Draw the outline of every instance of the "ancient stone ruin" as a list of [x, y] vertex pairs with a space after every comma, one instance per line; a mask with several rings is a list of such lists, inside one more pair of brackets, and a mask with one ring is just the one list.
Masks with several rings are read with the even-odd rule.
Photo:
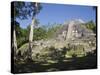
[[[35, 61], [40, 61], [38, 60], [43, 61], [44, 59], [47, 60], [45, 59], [49, 60], [50, 58], [50, 60], [54, 58], [56, 59], [57, 58], [58, 60], [58, 57], [61, 58], [66, 56], [61, 56], [63, 55], [67, 55], [67, 56], [70, 54], [62, 54], [67, 52], [65, 51], [68, 51], [68, 49], [73, 51], [74, 49], [74, 51], [77, 50], [82, 51], [78, 54], [76, 52], [76, 55], [79, 55], [79, 54], [82, 55], [80, 54], [86, 55], [86, 53], [90, 52], [94, 52], [92, 51], [96, 50], [96, 39], [95, 35], [97, 34], [92, 33], [94, 32], [86, 28], [85, 23], [85, 22], [80, 19], [76, 19], [78, 20], [72, 20], [68, 22], [69, 23], [63, 25], [63, 27], [55, 32], [56, 37], [55, 35], [54, 38], [48, 39], [49, 40], [44, 40], [34, 41], [33, 44], [34, 45], [32, 51], [32, 57], [34, 60]], [[28, 48], [28, 44], [26, 44], [25, 48], [23, 47], [18, 50], [17, 53], [20, 51], [22, 55], [27, 55], [24, 53], [27, 53]], [[52, 57], [50, 56], [55, 55]]]
[[[90, 30], [86, 28], [85, 23], [84, 21], [80, 20], [79, 18], [78, 20], [72, 20], [72, 21], [69, 21], [69, 23], [66, 24], [64, 24], [63, 28], [57, 32], [60, 32], [57, 34], [59, 38], [62, 38], [62, 40], [65, 38], [66, 40], [74, 40], [76, 38], [76, 39], [79, 39], [79, 38], [95, 37], [95, 35], [92, 30]], [[60, 34], [59, 34], [60, 33]], [[60, 37], [59, 36], [60, 36]]]

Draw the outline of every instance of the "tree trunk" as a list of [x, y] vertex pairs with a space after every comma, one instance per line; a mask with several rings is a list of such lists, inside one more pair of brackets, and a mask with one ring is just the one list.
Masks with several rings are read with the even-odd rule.
[[30, 28], [29, 41], [29, 47], [28, 58], [31, 59], [32, 59], [32, 49], [33, 43], [32, 45], [33, 37], [33, 32], [35, 24], [35, 17], [38, 12], [37, 13], [38, 9], [38, 3], [35, 3], [35, 8], [34, 13], [32, 19], [32, 25], [31, 23]]
[[33, 43], [32, 45], [33, 37], [33, 33], [35, 22], [35, 18], [33, 18], [32, 23], [30, 26], [30, 30], [29, 39], [29, 51], [28, 55], [29, 53], [28, 58], [32, 59], [31, 58], [32, 53], [32, 49]]
[[13, 43], [14, 51], [14, 55], [16, 55], [17, 45], [16, 34], [15, 28], [14, 27], [13, 34]]

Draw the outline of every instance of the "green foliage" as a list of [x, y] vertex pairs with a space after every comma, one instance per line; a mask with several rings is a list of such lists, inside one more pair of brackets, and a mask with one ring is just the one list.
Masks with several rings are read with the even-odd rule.
[[28, 29], [25, 29], [21, 28], [19, 24], [17, 24], [15, 25], [16, 35], [18, 48], [25, 43], [28, 42], [28, 37], [29, 33]]
[[90, 21], [86, 23], [86, 27], [91, 30], [95, 33], [96, 33], [96, 26], [94, 22], [92, 21]]
[[[54, 37], [56, 33], [62, 26], [60, 25], [55, 25], [53, 26], [48, 28], [48, 29], [45, 27], [44, 26], [40, 27], [37, 28], [37, 26], [33, 31], [33, 42], [34, 40], [38, 40], [45, 39], [43, 40], [49, 39]], [[21, 28], [19, 24], [17, 25], [16, 23], [15, 27], [16, 29], [16, 33], [17, 37], [16, 35], [17, 38], [18, 48], [25, 43], [28, 42], [29, 38], [29, 35], [30, 25], [26, 28], [25, 29]], [[37, 22], [39, 23], [38, 20]]]
[[53, 38], [56, 34], [56, 32], [63, 26], [59, 24], [60, 25], [53, 25], [52, 27], [48, 28], [47, 34], [47, 38]]
[[46, 39], [47, 35], [47, 32], [45, 28], [41, 27], [34, 29], [33, 34], [33, 40], [37, 40]]
[[57, 30], [61, 28], [61, 25], [55, 25], [53, 26], [48, 28], [48, 29], [45, 27], [44, 26], [37, 28], [34, 29], [33, 33], [34, 37], [33, 35], [33, 40], [38, 40], [45, 39], [43, 40], [48, 39], [49, 39], [54, 37], [57, 31]]
[[23, 2], [15, 1], [17, 2], [13, 2], [14, 8], [14, 13], [13, 13], [15, 17], [15, 18], [26, 19], [29, 17], [27, 16], [31, 16], [33, 18], [37, 12], [38, 14], [39, 12], [40, 11], [42, 7], [41, 6], [39, 2], [38, 5], [38, 9], [35, 8], [37, 8], [35, 4], [37, 3], [35, 2]]

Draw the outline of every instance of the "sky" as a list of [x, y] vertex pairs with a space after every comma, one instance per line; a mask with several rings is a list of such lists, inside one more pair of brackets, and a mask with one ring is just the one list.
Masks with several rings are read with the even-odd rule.
[[[92, 6], [87, 6], [73, 5], [58, 4], [52, 4], [42, 3], [41, 6], [42, 4], [42, 8], [40, 12], [36, 17], [36, 19], [38, 19], [40, 23], [41, 26], [45, 25], [46, 26], [50, 23], [51, 24], [58, 23], [59, 24], [63, 24], [68, 21], [76, 19], [81, 19], [85, 22], [87, 22], [91, 20], [93, 20], [95, 23], [96, 13], [93, 9]], [[17, 21], [21, 24], [19, 25], [23, 28], [26, 28], [30, 23], [31, 25], [31, 21], [32, 21], [30, 17], [27, 19], [23, 20], [17, 19]]]

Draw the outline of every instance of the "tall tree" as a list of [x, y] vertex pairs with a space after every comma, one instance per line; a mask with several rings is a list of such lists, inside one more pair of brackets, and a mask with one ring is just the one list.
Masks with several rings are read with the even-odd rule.
[[[16, 50], [17, 50], [16, 30], [19, 29], [19, 23], [15, 21], [10, 22], [12, 23], [12, 28], [13, 30], [12, 30], [12, 34], [14, 35], [12, 36], [12, 48], [14, 49], [14, 53], [16, 55]], [[14, 25], [13, 25], [14, 24]], [[16, 25], [16, 26], [15, 25]], [[18, 30], [19, 31], [19, 30]]]
[[[19, 19], [28, 19], [28, 17], [31, 17], [32, 18], [32, 23], [30, 27], [30, 34], [29, 34], [29, 53], [28, 54], [29, 54], [29, 58], [31, 58], [31, 51], [32, 51], [33, 29], [34, 29], [35, 23], [34, 22], [35, 22], [35, 17], [38, 14], [41, 8], [41, 6], [40, 3], [36, 3], [36, 2], [20, 2], [20, 1], [14, 1], [14, 2], [12, 2], [12, 5], [15, 6], [13, 7], [14, 8], [13, 11], [12, 11], [13, 13], [12, 13], [12, 17], [11, 18], [12, 21], [16, 21], [17, 18], [19, 18]], [[15, 34], [15, 35], [17, 35]], [[14, 11], [14, 12], [13, 11]], [[15, 31], [15, 30], [14, 30]]]
[[34, 12], [32, 18], [32, 25], [31, 23], [30, 28], [29, 41], [29, 58], [31, 58], [31, 54], [32, 56], [31, 52], [32, 54], [32, 46], [33, 36], [33, 32], [36, 22], [35, 16], [38, 14], [40, 9], [39, 10], [40, 7], [38, 3], [35, 3], [34, 8]]

